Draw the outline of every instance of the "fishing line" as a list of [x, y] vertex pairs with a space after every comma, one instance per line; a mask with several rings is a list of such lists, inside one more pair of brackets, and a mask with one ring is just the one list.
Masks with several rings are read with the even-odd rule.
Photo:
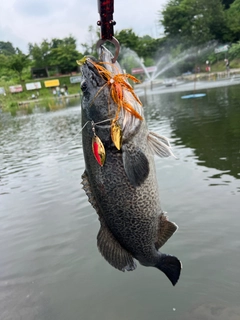
[[[90, 123], [94, 126], [99, 125], [99, 124], [107, 122], [113, 120], [113, 118], [111, 118], [98, 122], [95, 123], [94, 121], [90, 121], [90, 120], [85, 123], [82, 128], [78, 131], [74, 137], [76, 137], [81, 134], [83, 130], [87, 125], [89, 123]], [[71, 142], [69, 141], [66, 142], [55, 147], [56, 148], [62, 147], [62, 146], [67, 144]]]

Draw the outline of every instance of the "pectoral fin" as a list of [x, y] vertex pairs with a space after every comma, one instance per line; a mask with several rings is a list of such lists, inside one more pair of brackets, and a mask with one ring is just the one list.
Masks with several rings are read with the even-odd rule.
[[178, 228], [176, 224], [168, 220], [167, 216], [162, 213], [159, 217], [159, 224], [157, 237], [157, 241], [155, 242], [155, 246], [157, 250], [164, 245], [167, 241], [173, 234]]
[[148, 137], [148, 142], [149, 146], [153, 153], [154, 154], [158, 155], [160, 157], [167, 157], [171, 156], [175, 157], [171, 150], [171, 146], [167, 138], [163, 136], [157, 134], [153, 132], [149, 132]]
[[126, 174], [131, 184], [136, 187], [141, 185], [145, 180], [147, 177], [149, 173], [149, 163], [147, 158], [140, 148], [136, 146], [132, 143], [128, 143], [128, 144], [122, 146], [123, 154], [123, 163]]
[[136, 269], [136, 264], [133, 259], [132, 255], [123, 248], [115, 238], [102, 219], [100, 219], [101, 225], [97, 238], [97, 245], [99, 250], [103, 256], [109, 263], [110, 264], [117, 269], [123, 271], [131, 271], [135, 269]]

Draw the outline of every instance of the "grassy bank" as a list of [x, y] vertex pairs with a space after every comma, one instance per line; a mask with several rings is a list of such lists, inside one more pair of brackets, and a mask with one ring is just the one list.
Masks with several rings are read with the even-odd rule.
[[[54, 100], [53, 88], [45, 88], [44, 81], [52, 79], [47, 78], [45, 79], [35, 79], [26, 82], [40, 82], [42, 87], [41, 89], [37, 90], [31, 90], [27, 91], [26, 89], [25, 82], [20, 83], [20, 82], [16, 83], [16, 80], [13, 84], [12, 81], [0, 81], [0, 87], [4, 87], [6, 95], [0, 94], [0, 106], [3, 111], [10, 111], [11, 108], [16, 108], [20, 105], [22, 105], [24, 101], [28, 101], [29, 104], [33, 103], [33, 104], [37, 101], [31, 97], [33, 93], [41, 101], [40, 105], [47, 106], [49, 102]], [[60, 83], [60, 87], [65, 84], [68, 88], [68, 93], [71, 97], [71, 95], [76, 95], [80, 93], [80, 83], [72, 84], [70, 82], [70, 76], [65, 76], [63, 77], [54, 77], [54, 79], [58, 79]], [[21, 84], [23, 88], [23, 92], [15, 93], [11, 93], [9, 90], [9, 86], [17, 84]]]
[[[211, 67], [211, 72], [222, 72], [226, 70], [225, 66], [225, 62], [222, 60], [220, 60], [215, 63], [210, 65]], [[230, 70], [233, 69], [240, 69], [240, 59], [235, 59], [231, 61], [230, 62]], [[201, 70], [205, 71], [206, 65], [204, 64], [205, 65], [201, 65]]]
[[[67, 76], [55, 77], [40, 79], [33, 79], [20, 82], [15, 80], [0, 80], [0, 87], [4, 87], [6, 95], [0, 94], [0, 107], [4, 111], [12, 111], [20, 107], [26, 107], [27, 109], [28, 105], [35, 106], [36, 100], [31, 98], [34, 93], [39, 100], [37, 105], [41, 106], [41, 105], [45, 107], [53, 104], [55, 98], [53, 94], [53, 88], [45, 88], [44, 81], [54, 79], [58, 79], [61, 88], [64, 84], [68, 86], [68, 91], [69, 95], [77, 95], [81, 92], [79, 83], [73, 84], [70, 83], [70, 75]], [[200, 69], [200, 73], [196, 74], [192, 74], [188, 76], [179, 76], [179, 78], [189, 81], [196, 80], [196, 76], [200, 80], [217, 80], [220, 76], [225, 76], [226, 70], [224, 60], [221, 59], [213, 64], [210, 64], [211, 68], [211, 72], [206, 72], [206, 64], [199, 64]], [[235, 59], [230, 62], [230, 75], [240, 74], [240, 59]], [[26, 86], [25, 84], [31, 82], [40, 82], [42, 88], [38, 90], [26, 90]], [[9, 86], [16, 85], [21, 84], [23, 88], [23, 92], [17, 93], [11, 93], [9, 90]], [[25, 106], [24, 105], [26, 100], [27, 102]]]

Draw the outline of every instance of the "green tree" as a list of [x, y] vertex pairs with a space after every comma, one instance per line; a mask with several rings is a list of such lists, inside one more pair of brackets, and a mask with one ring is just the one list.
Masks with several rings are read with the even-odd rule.
[[183, 37], [187, 34], [188, 30], [191, 26], [191, 25], [190, 21], [191, 17], [189, 10], [187, 6], [182, 4], [183, 0], [171, 0], [171, 2], [170, 0], [163, 11], [162, 10], [161, 17], [161, 23], [164, 27], [165, 28], [164, 32], [168, 37], [175, 38], [176, 36]]
[[240, 39], [240, 0], [235, 0], [230, 6], [230, 7], [226, 12], [227, 21], [227, 25], [231, 33], [231, 37], [230, 40], [234, 42]]
[[228, 9], [230, 6], [234, 1], [235, 0], [222, 0], [222, 4], [224, 5], [225, 9]]
[[58, 47], [62, 45], [72, 45], [76, 50], [77, 43], [76, 39], [71, 35], [68, 35], [70, 36], [64, 38], [64, 39], [53, 38], [49, 44], [50, 45], [50, 49], [53, 49]]
[[22, 53], [20, 49], [17, 48], [16, 50], [16, 54], [9, 56], [8, 60], [7, 58], [7, 63], [6, 67], [11, 70], [12, 70], [16, 73], [19, 78], [20, 81], [22, 81], [22, 75], [24, 68], [28, 67], [30, 62], [29, 57], [29, 55], [26, 55]]
[[59, 46], [63, 43], [63, 40], [62, 39], [54, 38], [51, 40], [50, 48], [51, 46], [51, 49], [57, 48]]
[[154, 39], [147, 35], [140, 37], [137, 36], [132, 29], [125, 29], [118, 32], [116, 32], [115, 35], [118, 40], [119, 41], [121, 46], [128, 48], [132, 50], [137, 53], [137, 55], [145, 60], [145, 62], [148, 61], [148, 63], [153, 64], [152, 60], [156, 55], [159, 51], [165, 40], [164, 38], [160, 39]]
[[15, 54], [15, 50], [11, 42], [6, 42], [0, 41], [0, 54], [9, 55]]
[[226, 25], [223, 7], [221, 0], [171, 0], [166, 6], [162, 13], [162, 17], [161, 22], [165, 29], [166, 35], [170, 38], [177, 38], [177, 43], [184, 43], [185, 47], [201, 45], [211, 40], [217, 40], [222, 41], [224, 37]]
[[70, 72], [77, 68], [76, 60], [82, 57], [77, 50], [77, 43], [75, 38], [71, 35], [62, 39], [54, 38], [50, 41], [44, 39], [40, 45], [36, 44], [29, 44], [29, 52], [33, 60], [33, 66], [35, 67], [42, 68], [53, 67], [57, 66], [62, 73]]
[[0, 54], [0, 70], [6, 66], [8, 57], [3, 54]]
[[150, 61], [153, 59], [159, 56], [161, 53], [163, 51], [166, 40], [166, 38], [160, 38], [156, 39], [152, 38], [151, 37], [146, 35], [140, 38], [139, 37], [139, 41], [137, 51], [139, 56], [144, 58], [145, 64], [146, 66], [150, 65], [146, 62], [149, 61], [150, 64]]
[[70, 72], [75, 70], [77, 66], [76, 61], [76, 60], [80, 59], [84, 56], [78, 52], [76, 48], [76, 40], [71, 36], [66, 38], [65, 38], [60, 42], [58, 42], [58, 46], [54, 48], [51, 49], [51, 61], [60, 68], [61, 72], [64, 73]]
[[137, 52], [138, 50], [139, 41], [139, 37], [134, 33], [132, 29], [124, 29], [120, 31], [115, 33], [115, 37], [117, 38], [120, 43], [120, 45], [122, 45]]
[[44, 39], [40, 45], [36, 44], [29, 43], [28, 48], [29, 46], [29, 53], [33, 60], [33, 63], [35, 67], [42, 68], [47, 67], [50, 63], [50, 58], [51, 46], [50, 42], [46, 39]]
[[231, 59], [240, 58], [240, 41], [239, 41], [236, 43], [232, 44], [232, 45], [229, 50], [228, 55], [229, 53], [229, 58]]

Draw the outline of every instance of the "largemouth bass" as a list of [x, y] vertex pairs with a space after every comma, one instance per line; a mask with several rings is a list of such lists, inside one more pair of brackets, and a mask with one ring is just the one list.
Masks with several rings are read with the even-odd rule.
[[82, 110], [82, 139], [85, 162], [85, 171], [82, 177], [82, 183], [89, 200], [99, 217], [100, 229], [97, 238], [97, 246], [104, 258], [114, 267], [122, 271], [130, 271], [136, 269], [136, 259], [142, 265], [155, 267], [165, 273], [173, 285], [177, 283], [181, 270], [181, 263], [176, 257], [162, 253], [158, 251], [177, 229], [177, 225], [169, 220], [161, 208], [155, 169], [154, 154], [164, 157], [172, 154], [168, 140], [164, 137], [148, 131], [141, 103], [128, 82], [128, 78], [135, 80], [132, 76], [124, 74], [118, 62], [111, 64], [112, 54], [102, 46], [99, 60], [92, 57], [85, 57], [80, 63], [83, 80], [81, 84], [83, 95], [81, 106]]

